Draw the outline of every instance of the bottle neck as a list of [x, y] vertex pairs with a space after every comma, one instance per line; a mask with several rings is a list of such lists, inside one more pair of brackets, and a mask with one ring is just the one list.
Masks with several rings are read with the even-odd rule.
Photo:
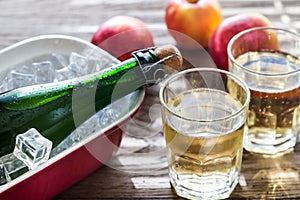
[[160, 60], [157, 55], [152, 48], [151, 48], [139, 51], [137, 51], [132, 53], [133, 59], [135, 59], [138, 64], [141, 71], [145, 79], [144, 85], [149, 86], [150, 86], [155, 84], [165, 76], [165, 72], [163, 68], [163, 66], [160, 62]]

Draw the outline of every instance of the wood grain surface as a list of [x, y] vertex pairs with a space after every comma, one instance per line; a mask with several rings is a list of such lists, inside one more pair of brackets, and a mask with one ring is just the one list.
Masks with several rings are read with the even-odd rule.
[[[146, 96], [141, 109], [128, 125], [125, 130], [124, 138], [121, 144], [120, 150], [114, 158], [105, 166], [99, 169], [54, 198], [58, 200], [65, 199], [181, 199], [172, 191], [167, 173], [167, 164], [161, 127], [160, 110], [157, 94], [159, 86], [147, 89]], [[169, 36], [164, 23], [164, 10], [167, 4], [168, 0], [105, 0], [67, 0], [63, 1], [55, 0], [15, 0], [11, 1], [3, 0], [0, 3], [0, 48], [6, 47], [14, 43], [30, 37], [46, 34], [61, 34], [75, 36], [89, 41], [101, 23], [113, 16], [120, 15], [128, 15], [142, 19], [152, 30], [156, 44], [174, 43], [173, 39]], [[230, 199], [300, 199], [300, 145], [299, 140], [294, 150], [284, 155], [273, 157], [252, 154], [244, 152], [241, 176], [240, 182], [231, 195]], [[260, 12], [269, 18], [274, 25], [292, 29], [296, 31], [300, 31], [300, 0], [221, 0], [223, 18], [239, 13], [250, 12]], [[206, 52], [203, 50], [198, 52], [188, 52], [186, 55], [190, 61], [203, 66], [213, 65]], [[199, 53], [203, 59], [199, 61]]]

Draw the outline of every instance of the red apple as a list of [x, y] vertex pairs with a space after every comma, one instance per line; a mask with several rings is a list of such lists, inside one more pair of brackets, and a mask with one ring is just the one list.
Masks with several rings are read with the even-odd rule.
[[[210, 36], [222, 19], [221, 11], [221, 7], [218, 0], [171, 0], [168, 4], [165, 11], [165, 21], [170, 34], [174, 38], [178, 45], [186, 49], [190, 49], [199, 48], [195, 45], [195, 41], [204, 48], [208, 47], [208, 43]], [[183, 34], [189, 37], [182, 37]], [[178, 34], [176, 32], [182, 33]]]
[[142, 20], [133, 17], [127, 16], [116, 16], [109, 19], [102, 24], [92, 37], [91, 42], [92, 43], [105, 50], [122, 61], [128, 59], [133, 51], [154, 46], [153, 36], [150, 30]]
[[[228, 70], [228, 60], [227, 47], [230, 40], [233, 36], [242, 31], [251, 28], [265, 26], [270, 26], [271, 22], [264, 15], [257, 13], [246, 13], [242, 14], [238, 14], [227, 18], [222, 21], [215, 30], [212, 35], [209, 42], [209, 52], [217, 67], [221, 69]], [[249, 44], [252, 43], [250, 39]]]
[[[237, 35], [233, 42], [232, 42], [230, 47], [228, 46], [227, 47], [227, 53], [231, 53], [232, 57], [235, 58], [247, 52], [256, 51], [278, 51], [280, 50], [280, 46], [277, 34], [273, 29], [266, 29], [263, 27], [254, 27], [256, 28], [251, 28], [241, 32]], [[228, 48], [230, 48], [231, 49], [229, 51]], [[229, 41], [228, 45], [230, 44], [230, 42]]]

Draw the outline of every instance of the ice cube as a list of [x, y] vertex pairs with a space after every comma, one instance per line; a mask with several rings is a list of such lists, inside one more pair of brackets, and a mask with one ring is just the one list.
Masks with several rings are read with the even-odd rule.
[[[74, 63], [77, 67], [77, 73], [80, 75], [84, 75], [92, 73], [99, 70], [104, 67], [108, 64], [108, 62], [107, 59], [102, 61], [93, 57], [86, 57], [81, 55], [77, 53], [72, 52], [69, 59], [70, 64]], [[104, 66], [103, 63], [103, 62], [107, 62]]]
[[0, 85], [0, 93], [4, 92], [5, 90], [3, 83], [1, 84]]
[[44, 62], [34, 63], [33, 64], [33, 65], [35, 69], [34, 73], [35, 75], [35, 83], [40, 84], [53, 82], [53, 80], [55, 76], [55, 70], [51, 62], [49, 61], [42, 61]]
[[87, 58], [78, 54], [79, 53], [72, 52], [70, 56], [69, 61], [70, 65], [69, 66], [71, 69], [75, 70], [78, 75], [83, 75], [87, 74], [87, 72], [88, 62], [89, 62]]
[[49, 140], [40, 134], [35, 128], [31, 128], [26, 132], [22, 134], [17, 135], [16, 140], [16, 144], [14, 150], [14, 155], [25, 163], [30, 169], [34, 169], [35, 168], [39, 165], [47, 161], [49, 158], [52, 147], [52, 141]]
[[110, 62], [112, 61], [107, 58], [103, 57], [102, 57], [98, 59], [96, 63], [95, 61], [95, 71], [99, 71], [106, 68], [110, 67], [115, 64], [117, 63]]
[[56, 73], [55, 80], [58, 81], [68, 80], [69, 79], [76, 78], [77, 76], [76, 72], [72, 70], [67, 67], [61, 69], [56, 71]]
[[11, 180], [11, 178], [10, 178], [3, 162], [2, 161], [1, 159], [0, 162], [0, 186], [5, 184]]
[[23, 74], [34, 74], [34, 67], [25, 65], [21, 65], [23, 66], [19, 66], [15, 68], [15, 71]]
[[97, 122], [98, 122], [98, 119], [96, 115], [94, 115], [79, 126], [70, 134], [59, 144], [52, 150], [50, 157], [52, 157], [65, 150], [73, 146], [82, 140], [86, 138], [92, 134], [97, 130], [99, 129]]
[[52, 53], [52, 59], [50, 60], [52, 63], [54, 68], [57, 69], [63, 69], [61, 68], [67, 67], [68, 63], [67, 59], [61, 54], [56, 53]]
[[110, 105], [106, 107], [97, 113], [98, 117], [98, 124], [100, 127], [104, 127], [108, 125], [114, 121], [120, 114], [120, 113], [119, 109], [114, 108], [114, 107]]
[[12, 154], [8, 154], [2, 157], [1, 159], [8, 174], [11, 179], [14, 179], [18, 177], [28, 171], [28, 167], [20, 160], [13, 154], [11, 153]]
[[7, 76], [7, 79], [4, 81], [8, 84], [7, 89], [10, 89], [22, 87], [35, 84], [34, 83], [34, 75], [32, 74], [26, 74], [18, 72], [14, 70], [11, 70]]
[[85, 57], [89, 60], [89, 67], [90, 65], [93, 69], [92, 73], [93, 72], [99, 71], [105, 68], [107, 68], [113, 65], [119, 63], [114, 60], [110, 59], [105, 56], [97, 54], [94, 50], [95, 49], [85, 49], [82, 53], [81, 51], [81, 55]]
[[65, 150], [71, 147], [80, 141], [81, 139], [80, 135], [78, 135], [76, 131], [73, 131], [72, 133], [68, 135], [69, 136], [65, 138], [58, 146], [53, 149], [53, 152], [51, 152], [51, 156], [53, 156], [60, 152]]
[[76, 75], [77, 77], [85, 75], [86, 73], [85, 69], [78, 65], [74, 63], [71, 63], [67, 66], [69, 70], [73, 71]]
[[104, 127], [108, 125], [114, 121], [120, 114], [121, 113], [120, 108], [116, 108], [116, 106], [109, 105], [107, 107], [100, 111], [95, 115], [90, 118], [82, 124], [75, 129], [77, 130], [74, 131], [52, 150], [50, 157], [52, 157], [65, 150], [73, 146], [82, 140], [86, 138], [92, 134], [100, 128], [98, 127]]
[[80, 137], [82, 139], [86, 138], [92, 134], [97, 130], [99, 129], [98, 125], [97, 122], [98, 124], [98, 119], [96, 115], [93, 116], [78, 127], [77, 127], [76, 131], [77, 133]]

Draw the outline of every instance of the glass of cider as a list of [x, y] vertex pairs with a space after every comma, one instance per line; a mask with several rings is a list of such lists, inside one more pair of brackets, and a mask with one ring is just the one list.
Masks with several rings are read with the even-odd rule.
[[249, 108], [249, 112], [246, 125], [247, 132], [245, 136], [244, 145], [245, 149], [252, 152], [267, 154], [276, 154], [289, 152], [295, 146], [299, 129], [300, 95], [300, 35], [291, 31], [280, 28], [272, 27], [257, 27], [240, 32], [231, 39], [228, 45], [229, 71], [230, 71], [244, 80], [250, 89], [251, 97]]
[[250, 92], [246, 84], [235, 75], [229, 72], [213, 68], [194, 68], [182, 71], [169, 77], [163, 84], [160, 90], [160, 100], [162, 111], [162, 118], [164, 135], [166, 143], [170, 181], [177, 195], [183, 197], [190, 199], [220, 199], [229, 197], [237, 184], [240, 172], [242, 159], [244, 127], [247, 115], [248, 107], [250, 99]]

